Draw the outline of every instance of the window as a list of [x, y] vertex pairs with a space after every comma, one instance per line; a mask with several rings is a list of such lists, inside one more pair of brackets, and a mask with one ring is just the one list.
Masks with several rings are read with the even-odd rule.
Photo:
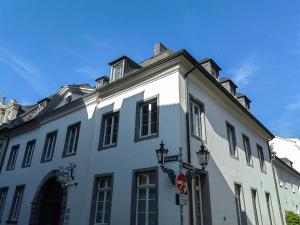
[[250, 142], [249, 138], [245, 135], [242, 136], [244, 148], [246, 157], [246, 160], [249, 165], [252, 165], [252, 158], [251, 149]]
[[122, 78], [123, 74], [123, 64], [125, 63], [121, 62], [117, 64], [112, 67], [112, 73], [113, 81], [115, 81], [121, 78]]
[[102, 149], [115, 146], [117, 145], [118, 132], [119, 120], [119, 112], [111, 112], [104, 115], [103, 114], [101, 126], [100, 138], [99, 149]]
[[196, 221], [196, 225], [203, 225], [203, 208], [202, 201], [203, 203], [202, 197], [201, 182], [201, 178], [199, 175], [195, 177], [195, 209]]
[[154, 137], [158, 136], [158, 109], [157, 98], [144, 102], [142, 102], [137, 104], [137, 108], [136, 135], [136, 141]]
[[77, 147], [78, 143], [80, 128], [80, 122], [77, 123], [72, 125], [71, 125], [68, 127], [66, 136], [64, 148], [63, 157], [74, 155], [76, 154]]
[[72, 100], [72, 95], [71, 95], [67, 97], [65, 101], [65, 104], [69, 104]]
[[13, 146], [10, 153], [8, 162], [7, 166], [7, 170], [13, 170], [15, 167], [16, 162], [19, 149], [19, 145], [14, 145], [16, 146]]
[[25, 152], [23, 160], [22, 167], [29, 167], [31, 164], [31, 162], [34, 150], [35, 144], [35, 140], [31, 141], [29, 141], [26, 146]]
[[112, 198], [112, 176], [107, 176], [103, 177], [100, 177], [96, 178], [95, 185], [95, 191], [93, 204], [92, 217], [91, 217], [93, 221], [92, 224], [97, 225], [109, 225], [110, 223], [111, 206]]
[[47, 134], [43, 152], [42, 161], [43, 162], [51, 161], [52, 159], [55, 146], [57, 134], [57, 131], [54, 131], [48, 134]]
[[16, 222], [18, 221], [18, 218], [22, 201], [24, 191], [25, 187], [26, 186], [17, 186], [15, 192], [11, 209], [9, 217], [9, 221]]
[[236, 207], [237, 213], [238, 225], [247, 225], [247, 217], [245, 207], [244, 199], [242, 191], [242, 186], [238, 184], [236, 184], [234, 185], [235, 191], [235, 197]]
[[0, 221], [1, 223], [1, 218], [3, 213], [5, 204], [8, 191], [8, 188], [6, 187], [4, 188], [0, 188]]
[[253, 189], [251, 189], [251, 193], [252, 199], [253, 208], [255, 220], [255, 224], [257, 225], [261, 224], [259, 222], [259, 217], [260, 213], [259, 215], [260, 210], [259, 201], [257, 193], [257, 191]]
[[272, 222], [274, 221], [273, 216], [273, 212], [271, 198], [270, 193], [265, 193], [266, 197], [266, 201], [268, 213], [270, 224], [271, 225], [275, 224]]
[[266, 167], [265, 163], [263, 150], [261, 146], [259, 145], [257, 145], [257, 149], [259, 161], [260, 163], [260, 167], [263, 172], [266, 172]]
[[192, 136], [199, 138], [203, 140], [205, 139], [205, 129], [204, 110], [204, 106], [202, 103], [191, 100], [190, 107], [191, 120], [191, 124]]
[[227, 122], [226, 124], [227, 132], [228, 142], [229, 144], [230, 154], [237, 157], [238, 156], [237, 151], [235, 130], [233, 126]]
[[158, 224], [158, 205], [157, 182], [157, 175], [155, 171], [150, 172], [142, 172], [136, 173], [135, 182], [136, 186], [134, 190], [135, 199], [134, 206], [134, 213], [133, 217], [134, 221], [132, 224], [139, 225], [154, 225]]

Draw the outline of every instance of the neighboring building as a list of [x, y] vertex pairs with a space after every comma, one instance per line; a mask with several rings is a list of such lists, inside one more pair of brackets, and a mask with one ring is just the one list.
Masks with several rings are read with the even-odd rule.
[[296, 138], [288, 138], [276, 137], [270, 141], [270, 143], [272, 150], [277, 154], [275, 155], [279, 158], [286, 158], [292, 162], [293, 162], [293, 168], [300, 172], [300, 140]]
[[[196, 60], [185, 50], [173, 52], [161, 44], [156, 44], [154, 50], [154, 54], [150, 59], [138, 64], [128, 57], [124, 56], [110, 63], [111, 67], [110, 78], [104, 76], [96, 80], [96, 89], [85, 85], [74, 85], [64, 86], [54, 95], [40, 101], [15, 119], [0, 128], [0, 135], [10, 141], [5, 146], [6, 152], [0, 177], [0, 224], [37, 225], [66, 225], [101, 225], [180, 225], [180, 211], [175, 199], [177, 190], [168, 177], [159, 167], [155, 150], [163, 140], [171, 155], [178, 154], [181, 147], [183, 154], [183, 160], [196, 168], [195, 177], [188, 182], [188, 205], [183, 207], [183, 225], [278, 225], [282, 222], [268, 143], [274, 135], [250, 113], [250, 100], [243, 94], [235, 92], [237, 87], [229, 78], [219, 78], [220, 67], [211, 59]], [[205, 170], [201, 170], [196, 154], [202, 142], [210, 152], [210, 159]], [[173, 162], [165, 166], [178, 174], [179, 170], [179, 162]], [[63, 187], [57, 182], [66, 183]]]
[[283, 217], [284, 217], [286, 211], [291, 211], [295, 213], [300, 214], [300, 171], [299, 173], [300, 165], [300, 141], [297, 139], [276, 137], [270, 141], [271, 148], [275, 155], [273, 162], [277, 185], [279, 191], [279, 195]]

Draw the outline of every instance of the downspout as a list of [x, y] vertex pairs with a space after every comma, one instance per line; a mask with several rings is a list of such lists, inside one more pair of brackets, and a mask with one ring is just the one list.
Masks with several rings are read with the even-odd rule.
[[273, 161], [273, 155], [270, 148], [269, 143], [272, 139], [270, 139], [267, 144], [270, 156], [270, 158], [272, 170], [274, 181], [276, 192], [278, 203], [280, 213], [281, 223], [283, 225], [284, 225], [284, 220], [282, 210], [280, 199], [277, 183], [278, 182], [276, 178], [275, 171], [274, 172], [275, 168], [275, 165], [273, 163], [274, 159]]
[[[195, 65], [184, 75], [185, 87], [186, 106], [186, 132], [187, 150], [187, 156], [188, 162], [190, 165], [191, 161], [191, 150], [190, 135], [189, 116], [189, 98], [188, 83], [187, 79], [188, 75], [196, 69]], [[189, 201], [189, 209], [190, 225], [192, 225], [194, 224], [193, 213], [193, 204], [192, 193], [193, 189], [191, 183], [192, 182], [188, 182], [188, 188], [190, 195], [188, 195]]]

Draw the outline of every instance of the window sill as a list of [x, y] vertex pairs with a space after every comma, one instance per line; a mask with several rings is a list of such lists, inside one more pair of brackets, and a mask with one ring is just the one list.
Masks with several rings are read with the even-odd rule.
[[6, 168], [6, 171], [11, 171], [15, 169], [16, 168]]
[[47, 160], [42, 160], [41, 163], [46, 163], [52, 161], [52, 158]]
[[157, 133], [152, 135], [141, 137], [135, 137], [135, 138], [134, 142], [138, 142], [151, 139], [159, 137], [159, 134]]
[[252, 168], [254, 168], [254, 167], [253, 163], [248, 163], [247, 161], [247, 165]]
[[69, 154], [64, 154], [63, 153], [62, 158], [64, 158], [70, 157], [76, 155], [76, 152]]
[[239, 156], [238, 156], [231, 154], [230, 153], [230, 157], [231, 157], [236, 160], [239, 160]]
[[111, 148], [115, 148], [117, 145], [117, 143], [114, 144], [105, 146], [100, 146], [98, 149], [98, 151], [106, 150]]

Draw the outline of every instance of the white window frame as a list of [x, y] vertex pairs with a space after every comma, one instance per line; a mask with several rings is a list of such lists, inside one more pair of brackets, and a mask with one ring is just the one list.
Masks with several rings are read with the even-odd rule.
[[252, 155], [251, 146], [250, 140], [249, 137], [244, 134], [242, 134], [242, 137], [243, 143], [246, 159], [247, 164], [252, 165], [253, 165]]
[[234, 126], [227, 122], [226, 123], [226, 130], [228, 142], [229, 149], [230, 151], [230, 155], [235, 156], [233, 157], [238, 157], [238, 152], [236, 140], [236, 135]]
[[[124, 74], [124, 60], [121, 60], [123, 61], [117, 63], [113, 65], [111, 69], [112, 77], [112, 81], [114, 81], [118, 80], [122, 78]], [[120, 74], [118, 78], [116, 80], [116, 67], [120, 67]]]
[[26, 148], [25, 151], [24, 160], [23, 167], [29, 167], [31, 164], [31, 162], [35, 146], [36, 141], [34, 140], [27, 142]]
[[14, 198], [12, 205], [12, 206], [9, 219], [11, 221], [18, 221], [18, 218], [22, 202], [24, 192], [25, 188], [24, 186], [17, 186], [15, 191]]
[[[107, 207], [107, 202], [111, 201], [110, 202], [110, 206], [109, 213], [111, 213], [112, 194], [112, 176], [105, 176], [101, 177], [98, 177], [96, 181], [97, 182], [96, 186], [97, 190], [96, 188], [95, 210], [95, 213], [93, 223], [95, 225], [108, 225], [110, 224], [110, 220], [111, 218], [109, 214], [109, 220], [106, 224], [105, 221], [105, 214]], [[98, 211], [102, 211], [102, 221], [99, 223], [97, 223], [97, 213]], [[99, 201], [98, 200], [101, 192], [104, 193], [103, 201]], [[102, 206], [103, 206], [101, 210], [99, 210], [98, 206], [100, 205], [97, 203], [101, 203], [102, 202]], [[104, 180], [104, 187], [101, 187], [100, 185], [102, 180]], [[108, 198], [108, 192], [110, 192], [110, 199], [106, 199]], [[109, 185], [110, 183], [110, 187]]]
[[[242, 222], [247, 220], [247, 218], [243, 218], [242, 212], [245, 211], [245, 215], [246, 214], [245, 201], [243, 192], [243, 188], [241, 184], [235, 183], [234, 186], [235, 199], [236, 203], [237, 217], [238, 221], [238, 225], [247, 225], [242, 223]], [[240, 189], [237, 189], [238, 188]]]
[[[157, 176], [155, 173], [155, 171], [150, 171], [148, 172], [141, 172], [136, 174], [137, 177], [136, 182], [137, 180], [136, 187], [136, 200], [135, 219], [135, 225], [139, 225], [138, 222], [138, 217], [139, 213], [141, 213], [145, 214], [145, 219], [144, 223], [145, 225], [149, 225], [149, 214], [156, 214], [156, 218], [158, 215], [158, 208], [156, 209], [157, 211], [155, 212], [150, 212], [149, 209], [149, 201], [155, 201], [157, 205], [158, 190], [157, 189], [157, 182], [155, 176]], [[139, 200], [144, 200], [145, 202], [145, 212], [140, 212], [139, 209]], [[146, 190], [146, 194], [145, 199], [140, 199], [139, 196], [139, 190], [141, 190], [144, 189]], [[150, 199], [150, 189], [155, 189], [155, 191], [156, 195], [154, 199]], [[146, 183], [144, 184], [140, 184], [140, 176], [146, 176]], [[154, 175], [155, 183], [150, 183], [150, 174]]]
[[[118, 128], [119, 118], [119, 114], [120, 113], [116, 112], [105, 116], [104, 118], [104, 122], [103, 139], [103, 144], [102, 142], [103, 147], [106, 147], [114, 145], [117, 143], [117, 137], [114, 143], [113, 140], [113, 136], [115, 132], [117, 136], [118, 136]], [[107, 144], [105, 143], [106, 139], [106, 135], [108, 126], [108, 119], [111, 118], [111, 128], [109, 136], [109, 143]], [[117, 123], [116, 126], [117, 126], [116, 128], [117, 130], [115, 131], [115, 122]], [[118, 117], [117, 121], [116, 122], [116, 117]]]
[[[159, 124], [158, 113], [158, 103], [157, 99], [152, 99], [154, 100], [147, 101], [143, 103], [140, 104], [140, 109], [139, 114], [140, 112], [139, 119], [139, 137], [142, 138], [153, 136], [157, 134], [158, 134], [158, 128], [159, 130], [158, 122]], [[148, 133], [145, 135], [142, 134], [143, 130], [142, 127], [143, 129], [143, 107], [146, 105], [148, 105], [148, 125], [147, 123], [148, 129]], [[151, 131], [152, 119], [152, 104], [153, 104], [156, 103], [156, 132], [152, 133]]]
[[[191, 117], [191, 123], [192, 136], [199, 138], [203, 141], [205, 141], [205, 119], [204, 106], [202, 103], [198, 103], [198, 102], [191, 99], [190, 102], [190, 107], [191, 113], [190, 111]], [[196, 114], [196, 107], [198, 111], [198, 114]]]
[[[69, 126], [67, 131], [66, 142], [67, 140], [64, 152], [64, 156], [67, 156], [76, 154], [78, 142], [80, 129], [81, 124], [80, 122]], [[74, 137], [72, 141], [72, 139], [73, 135]]]
[[[203, 204], [202, 194], [201, 179], [201, 175], [196, 175], [194, 181], [193, 179], [194, 185], [194, 195], [195, 213], [195, 225], [202, 225], [204, 224], [203, 215]], [[200, 220], [199, 218], [200, 216]]]
[[46, 139], [46, 143], [44, 144], [46, 144], [43, 156], [43, 160], [42, 161], [44, 162], [52, 160], [53, 155], [56, 141], [57, 136], [57, 132], [55, 131], [56, 132], [52, 132], [48, 134], [47, 133]]
[[1, 219], [4, 209], [6, 201], [8, 190], [8, 188], [6, 187], [4, 188], [0, 188], [0, 222], [1, 220]]
[[264, 152], [263, 148], [258, 143], [257, 145], [257, 151], [259, 160], [260, 166], [262, 172], [266, 172], [266, 166]]
[[17, 159], [19, 148], [21, 146], [17, 145], [14, 145], [16, 146], [12, 146], [10, 156], [9, 154], [9, 158], [7, 166], [7, 170], [13, 170], [15, 167]]

